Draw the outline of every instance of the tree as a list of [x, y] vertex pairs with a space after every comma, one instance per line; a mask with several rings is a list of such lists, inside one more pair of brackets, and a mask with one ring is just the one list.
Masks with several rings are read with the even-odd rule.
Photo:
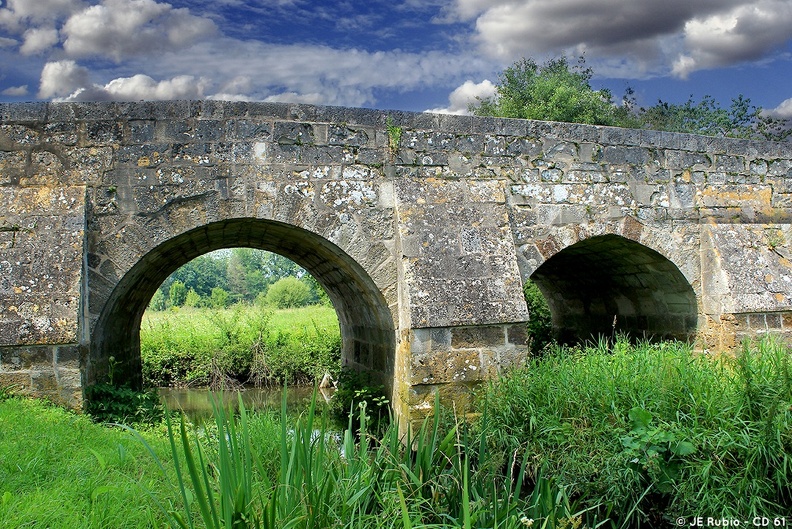
[[149, 305], [149, 309], [156, 311], [162, 311], [166, 309], [166, 302], [165, 297], [163, 293], [160, 289], [157, 289], [154, 294], [150, 301]]
[[181, 307], [185, 303], [187, 296], [187, 289], [184, 283], [177, 280], [172, 283], [169, 290], [169, 299], [171, 307]]
[[310, 287], [295, 277], [289, 276], [281, 279], [271, 285], [265, 297], [266, 303], [279, 309], [294, 308], [304, 306], [310, 302], [311, 294]]
[[783, 120], [773, 118], [763, 113], [761, 108], [751, 104], [751, 100], [741, 94], [731, 100], [730, 108], [723, 108], [713, 97], [706, 95], [697, 103], [692, 96], [683, 104], [673, 104], [660, 100], [656, 105], [646, 108], [634, 108], [633, 113], [640, 127], [647, 129], [730, 137], [781, 140], [787, 137], [792, 132]]
[[614, 105], [609, 91], [593, 89], [590, 82], [594, 74], [581, 57], [577, 65], [571, 65], [564, 56], [539, 66], [531, 59], [520, 59], [500, 74], [495, 97], [479, 100], [477, 104], [471, 105], [470, 110], [477, 115], [608, 125], [633, 128], [780, 141], [792, 136], [792, 123], [788, 120], [773, 118], [751, 103], [750, 99], [740, 95], [732, 99], [730, 107], [724, 108], [710, 95], [697, 102], [691, 97], [683, 104], [674, 104], [662, 101], [650, 107], [639, 107], [632, 90], [628, 88], [621, 105]]
[[187, 293], [185, 300], [184, 305], [188, 307], [197, 307], [201, 305], [202, 299], [201, 297], [195, 290], [191, 288]]
[[225, 290], [219, 287], [212, 288], [211, 295], [209, 301], [210, 306], [214, 308], [223, 308], [227, 307], [230, 301], [230, 297], [229, 293]]
[[606, 90], [594, 90], [589, 83], [594, 72], [581, 61], [575, 66], [570, 66], [565, 56], [557, 59], [553, 59], [540, 66], [530, 59], [523, 58], [504, 70], [500, 76], [495, 97], [479, 100], [479, 104], [471, 107], [473, 114], [481, 116], [493, 116], [606, 125], [615, 125], [615, 107], [612, 102], [610, 92]]

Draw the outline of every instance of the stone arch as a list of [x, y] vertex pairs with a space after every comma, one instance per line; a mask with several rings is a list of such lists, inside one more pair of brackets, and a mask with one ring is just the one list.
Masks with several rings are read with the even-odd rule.
[[611, 335], [613, 331], [626, 333], [633, 338], [690, 340], [695, 336], [698, 317], [698, 306], [695, 291], [685, 276], [673, 262], [657, 251], [623, 236], [614, 234], [606, 234], [583, 239], [556, 252], [539, 266], [530, 277], [538, 286], [550, 306], [554, 333], [558, 340], [565, 342]]
[[341, 329], [343, 363], [353, 368], [372, 372], [388, 388], [392, 388], [394, 368], [395, 338], [394, 318], [382, 293], [368, 274], [356, 261], [340, 248], [319, 235], [295, 226], [271, 220], [240, 218], [210, 223], [171, 237], [147, 252], [122, 276], [111, 292], [92, 330], [88, 359], [86, 363], [86, 378], [88, 383], [100, 380], [107, 374], [109, 357], [113, 356], [117, 363], [116, 376], [134, 387], [141, 387], [140, 332], [141, 319], [154, 292], [173, 271], [194, 258], [214, 250], [233, 247], [250, 247], [278, 253], [294, 261], [311, 273], [326, 290], [337, 312]]

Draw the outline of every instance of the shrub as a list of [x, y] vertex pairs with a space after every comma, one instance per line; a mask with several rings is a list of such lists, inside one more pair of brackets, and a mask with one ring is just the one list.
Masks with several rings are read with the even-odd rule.
[[529, 313], [528, 332], [531, 339], [530, 347], [532, 352], [536, 353], [542, 351], [546, 346], [552, 342], [552, 329], [551, 314], [547, 303], [537, 285], [529, 279], [525, 283], [523, 287], [523, 291]]
[[224, 308], [228, 306], [230, 301], [230, 294], [225, 290], [219, 287], [214, 287], [211, 291], [211, 296], [209, 301], [209, 305], [214, 308]]
[[96, 422], [105, 423], [140, 423], [155, 424], [160, 422], [163, 416], [163, 408], [158, 394], [155, 390], [137, 391], [125, 386], [118, 387], [108, 383], [100, 383], [85, 387], [84, 411]]
[[311, 291], [309, 286], [295, 277], [289, 276], [281, 279], [270, 286], [265, 297], [266, 303], [279, 309], [295, 308], [304, 306], [308, 304], [311, 298]]

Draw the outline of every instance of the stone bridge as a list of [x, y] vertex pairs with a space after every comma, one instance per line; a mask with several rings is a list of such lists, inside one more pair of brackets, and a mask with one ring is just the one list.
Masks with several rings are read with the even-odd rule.
[[447, 399], [463, 399], [469, 387], [527, 359], [525, 279], [534, 279], [550, 303], [556, 335], [585, 338], [622, 330], [636, 337], [694, 339], [700, 348], [731, 349], [744, 337], [792, 330], [792, 152], [791, 145], [582, 125], [299, 105], [202, 101], [68, 104], [0, 104], [0, 383], [78, 407], [84, 386], [108, 376], [108, 357], [117, 359], [116, 378], [140, 385], [140, 322], [151, 296], [169, 274], [196, 256], [221, 248], [247, 246], [281, 253], [309, 270], [326, 289], [339, 315], [345, 363], [375, 372], [390, 389], [396, 412], [403, 417], [416, 417], [431, 406], [435, 392]]

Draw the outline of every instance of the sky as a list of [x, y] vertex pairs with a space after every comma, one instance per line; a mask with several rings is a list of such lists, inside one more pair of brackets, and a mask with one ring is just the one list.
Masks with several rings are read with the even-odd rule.
[[0, 0], [0, 102], [195, 99], [296, 102], [398, 110], [464, 113], [475, 98], [493, 96], [499, 72], [524, 56], [539, 62], [565, 55], [574, 63], [581, 55], [594, 72], [593, 88], [609, 88], [617, 101], [630, 86], [641, 105], [653, 105], [659, 100], [677, 103], [710, 95], [725, 106], [740, 93], [774, 116], [792, 118], [792, 0], [367, 0], [363, 1], [273, 0]]

